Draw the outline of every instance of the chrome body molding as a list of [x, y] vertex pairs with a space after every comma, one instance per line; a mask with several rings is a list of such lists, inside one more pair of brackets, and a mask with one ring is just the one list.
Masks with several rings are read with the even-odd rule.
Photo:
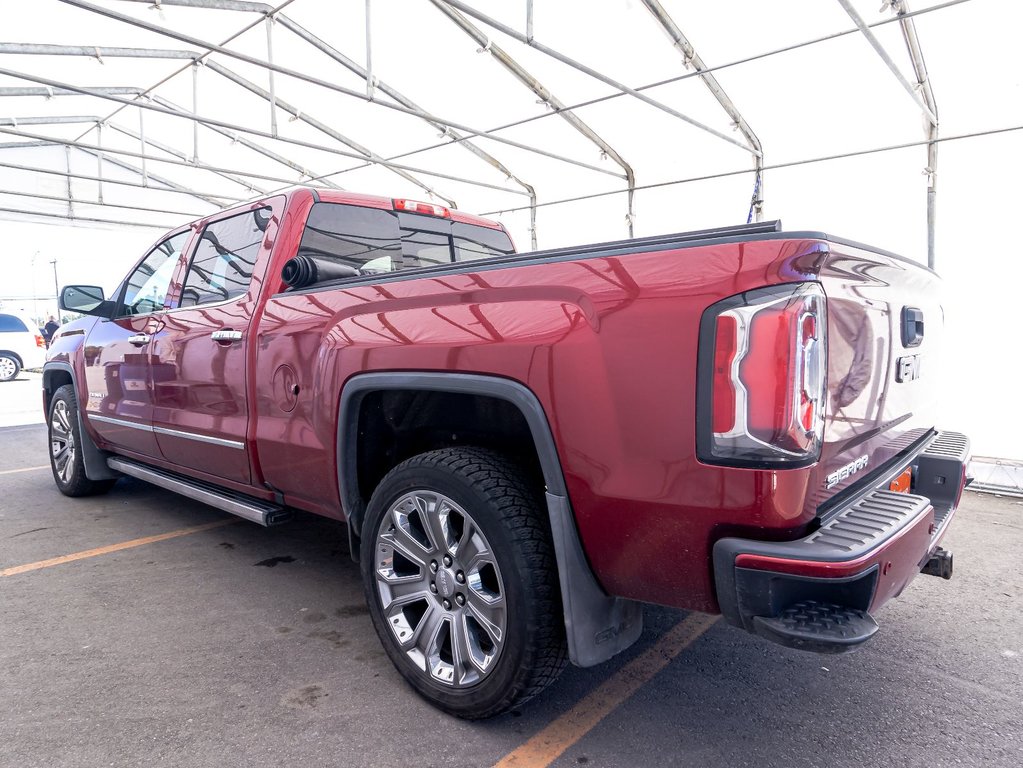
[[195, 433], [154, 426], [100, 415], [90, 412], [86, 412], [89, 419], [118, 426], [136, 429], [153, 433], [182, 438], [235, 449], [244, 450], [245, 446], [244, 442], [231, 440]]

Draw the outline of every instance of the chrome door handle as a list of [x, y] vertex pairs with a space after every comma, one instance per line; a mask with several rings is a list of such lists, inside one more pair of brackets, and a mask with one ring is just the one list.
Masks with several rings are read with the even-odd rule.
[[128, 338], [127, 340], [130, 344], [141, 347], [149, 343], [151, 339], [150, 335], [143, 333], [139, 333]]
[[218, 342], [229, 342], [240, 341], [243, 336], [242, 332], [237, 330], [219, 330], [211, 332], [211, 339]]

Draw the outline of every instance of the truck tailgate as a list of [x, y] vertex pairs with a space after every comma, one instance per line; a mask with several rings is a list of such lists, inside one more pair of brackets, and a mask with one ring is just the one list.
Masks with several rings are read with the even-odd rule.
[[810, 501], [818, 509], [847, 488], [863, 484], [865, 479], [932, 432], [938, 379], [937, 365], [944, 322], [940, 296], [940, 280], [931, 270], [898, 257], [831, 241], [829, 255], [819, 275], [828, 300], [828, 374], [824, 442]]

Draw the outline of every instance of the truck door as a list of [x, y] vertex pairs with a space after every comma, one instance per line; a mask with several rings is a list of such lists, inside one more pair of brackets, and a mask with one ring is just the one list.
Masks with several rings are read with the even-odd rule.
[[149, 457], [159, 457], [159, 450], [152, 429], [152, 381], [149, 371], [149, 356], [152, 337], [158, 330], [172, 278], [191, 231], [187, 230], [167, 238], [152, 249], [125, 280], [117, 297], [118, 305], [113, 318], [101, 320], [93, 326], [85, 343], [85, 375], [87, 388], [86, 417], [100, 436], [119, 448]]
[[[240, 213], [236, 211], [208, 220], [197, 240], [174, 307], [161, 314], [161, 328], [154, 334], [151, 367], [154, 393], [153, 426], [160, 452], [169, 462], [222, 479], [248, 484], [251, 478], [247, 440], [249, 405], [246, 391], [251, 339], [248, 335], [281, 211], [274, 209], [274, 203], [264, 203]], [[283, 197], [275, 205], [282, 209]]]

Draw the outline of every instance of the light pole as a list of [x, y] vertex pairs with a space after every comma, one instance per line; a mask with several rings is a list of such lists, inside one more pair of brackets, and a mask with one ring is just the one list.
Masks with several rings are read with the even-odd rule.
[[54, 283], [55, 291], [55, 300], [57, 307], [55, 316], [59, 324], [60, 320], [59, 293], [60, 295], [57, 273], [57, 261], [55, 259], [50, 261], [53, 268]]
[[32, 301], [33, 299], [33, 312], [34, 322], [38, 322], [39, 318], [38, 313], [38, 298], [36, 288], [36, 261], [40, 252], [36, 250], [31, 259]]

